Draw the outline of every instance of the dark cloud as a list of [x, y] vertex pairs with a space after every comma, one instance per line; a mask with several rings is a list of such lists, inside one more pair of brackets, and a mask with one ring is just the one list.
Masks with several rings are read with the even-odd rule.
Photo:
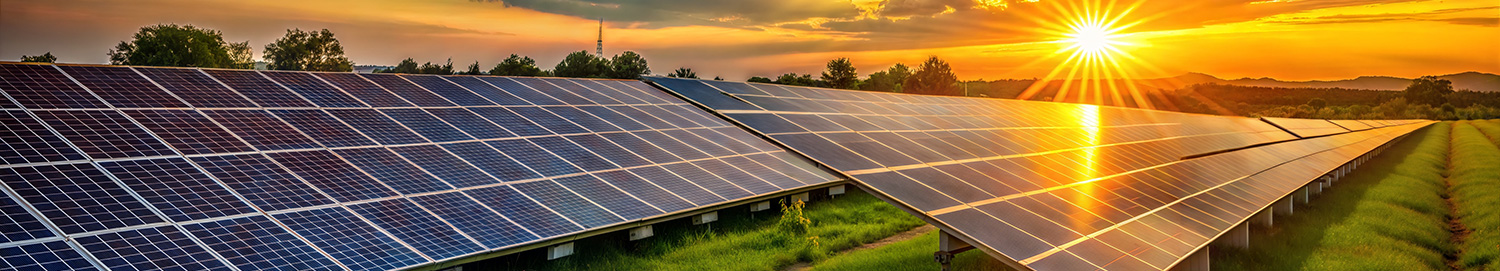
[[1271, 21], [1267, 22], [1290, 24], [1329, 24], [1362, 23], [1401, 21], [1425, 21], [1444, 22], [1463, 25], [1494, 26], [1500, 23], [1500, 18], [1492, 17], [1466, 17], [1450, 18], [1441, 16], [1471, 11], [1500, 10], [1499, 6], [1441, 9], [1424, 12], [1400, 13], [1360, 14], [1346, 14], [1312, 17], [1297, 17]]

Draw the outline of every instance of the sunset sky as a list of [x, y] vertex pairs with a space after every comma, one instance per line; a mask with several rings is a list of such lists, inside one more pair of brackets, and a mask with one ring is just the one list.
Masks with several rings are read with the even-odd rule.
[[420, 62], [441, 62], [451, 56], [456, 67], [479, 61], [486, 69], [512, 53], [531, 57], [548, 70], [570, 51], [593, 51], [598, 17], [605, 18], [605, 54], [633, 50], [645, 56], [658, 75], [686, 65], [704, 76], [740, 80], [753, 76], [819, 72], [830, 58], [849, 57], [864, 76], [899, 62], [912, 65], [933, 54], [950, 62], [962, 80], [1044, 77], [1067, 56], [1055, 56], [1067, 31], [1060, 27], [1087, 9], [1121, 16], [1117, 26], [1127, 25], [1120, 50], [1135, 57], [1130, 68], [1137, 77], [1162, 77], [1197, 71], [1225, 78], [1270, 77], [1286, 80], [1344, 79], [1364, 75], [1417, 76], [1476, 71], [1500, 74], [1500, 2], [1493, 0], [1260, 0], [1107, 1], [1001, 0], [349, 0], [255, 1], [190, 0], [0, 0], [0, 61], [51, 52], [65, 63], [107, 63], [107, 50], [146, 25], [162, 23], [189, 24], [219, 30], [232, 42], [249, 41], [258, 60], [263, 46], [281, 36], [287, 28], [331, 29], [342, 42], [355, 64], [390, 65], [410, 56]]

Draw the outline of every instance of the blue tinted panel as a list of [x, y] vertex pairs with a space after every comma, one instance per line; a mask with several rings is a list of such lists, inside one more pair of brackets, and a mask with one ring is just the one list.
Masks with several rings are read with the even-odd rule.
[[349, 206], [351, 210], [415, 248], [422, 253], [436, 259], [446, 259], [486, 249], [458, 232], [455, 229], [406, 199], [395, 199], [377, 202], [354, 205]]
[[333, 201], [270, 160], [258, 154], [239, 155], [192, 158], [195, 163], [255, 205], [265, 211], [271, 211], [335, 203]]
[[99, 164], [143, 198], [171, 219], [178, 222], [256, 212], [252, 208], [187, 161], [180, 158], [137, 160], [113, 162], [100, 162]]
[[206, 117], [193, 110], [121, 110], [129, 116], [184, 154], [200, 154], [242, 152], [255, 151], [250, 146], [234, 137], [234, 135]]
[[632, 134], [665, 150], [669, 153], [676, 155], [682, 159], [693, 160], [712, 157], [708, 154], [663, 133], [656, 131], [647, 131], [645, 132], [632, 132]]
[[90, 90], [115, 107], [126, 108], [180, 108], [189, 106], [185, 103], [162, 89], [128, 67], [67, 66], [58, 66]]
[[705, 85], [697, 80], [689, 80], [669, 78], [651, 78], [650, 80], [668, 89], [670, 89], [696, 102], [717, 110], [759, 110], [754, 106], [746, 103]]
[[599, 132], [620, 131], [621, 129], [608, 122], [593, 116], [588, 113], [578, 109], [570, 107], [550, 107], [545, 109], [571, 122], [579, 125], [593, 132]]
[[481, 170], [437, 146], [429, 145], [393, 147], [391, 149], [439, 178], [458, 187], [467, 187], [498, 183], [498, 181]]
[[349, 125], [362, 132], [366, 135], [382, 144], [392, 145], [397, 144], [402, 144], [423, 143], [427, 141], [416, 134], [408, 130], [396, 122], [374, 110], [357, 110], [353, 109], [345, 110], [342, 109], [336, 110], [331, 109], [326, 111], [339, 118]]
[[234, 107], [241, 108], [256, 107], [258, 106], [239, 94], [227, 88], [195, 69], [165, 68], [151, 68], [137, 67], [138, 71], [175, 95], [195, 107]]
[[533, 170], [545, 176], [555, 176], [581, 172], [578, 168], [526, 140], [520, 139], [493, 141], [487, 142], [491, 146]]
[[361, 100], [368, 105], [376, 107], [407, 107], [412, 105], [399, 97], [353, 73], [313, 73], [317, 76], [328, 81], [339, 88]]
[[707, 140], [696, 135], [692, 132], [685, 130], [667, 130], [661, 132], [667, 135], [686, 145], [691, 146], [711, 156], [729, 156], [738, 154], [733, 151], [720, 146], [715, 142]]
[[597, 106], [583, 106], [578, 109], [580, 109], [601, 119], [605, 122], [619, 127], [621, 129], [629, 131], [653, 129], [613, 110], [609, 107]]
[[396, 190], [404, 194], [411, 194], [453, 189], [453, 187], [434, 177], [391, 151], [384, 148], [374, 147], [376, 148], [349, 149], [339, 149], [334, 152], [372, 176]]
[[199, 246], [187, 235], [172, 226], [158, 227], [81, 237], [75, 239], [81, 247], [92, 255], [104, 266], [112, 270], [175, 270], [186, 271], [209, 270], [232, 270], [225, 263], [220, 261], [210, 252]]
[[205, 110], [204, 113], [243, 139], [261, 150], [279, 150], [315, 148], [319, 147], [315, 142], [287, 124], [265, 111], [235, 110]]
[[[743, 170], [753, 176], [771, 184], [780, 189], [789, 189], [804, 186], [805, 184], [774, 169], [765, 166], [742, 156], [721, 158], [720, 161], [730, 164]], [[758, 182], [751, 182], [758, 184]], [[749, 185], [742, 185], [748, 187]]]
[[607, 208], [627, 220], [634, 220], [663, 213], [661, 211], [601, 181], [596, 177], [588, 175], [582, 175], [556, 179], [555, 181], [579, 195]]
[[0, 194], [0, 243], [6, 243], [55, 236], [39, 219], [28, 212], [26, 208], [14, 199], [7, 195]]
[[98, 270], [90, 261], [64, 241], [54, 241], [43, 243], [0, 248], [0, 267], [16, 270]]
[[359, 74], [362, 76], [409, 101], [419, 106], [453, 106], [454, 104], [395, 75], [391, 74]]
[[530, 105], [526, 101], [507, 92], [503, 91], [476, 77], [462, 76], [446, 76], [445, 78], [484, 97], [493, 102], [503, 105]]
[[[462, 193], [449, 193], [415, 197], [411, 199], [416, 202], [452, 225], [491, 249], [504, 247], [519, 243], [537, 239], [537, 237], [504, 217], [469, 198]], [[531, 219], [528, 217], [518, 217], [518, 219]]]
[[490, 174], [505, 181], [513, 181], [537, 178], [541, 176], [496, 150], [491, 148], [488, 144], [481, 142], [468, 142], [464, 143], [445, 144], [443, 147], [456, 155], [463, 160], [468, 162]]
[[614, 87], [603, 84], [609, 81], [595, 80], [572, 80], [572, 82], [579, 84], [602, 95], [624, 104], [645, 104], [646, 102], [615, 89]]
[[[87, 91], [70, 80], [61, 72], [50, 65], [8, 64], [0, 64], [0, 88], [20, 105], [30, 109], [61, 108], [103, 108], [107, 106]], [[13, 107], [8, 104], [3, 107]]]
[[301, 72], [261, 71], [264, 75], [286, 87], [319, 106], [324, 107], [364, 107], [365, 105], [358, 100], [318, 78], [308, 73]]
[[622, 167], [631, 167], [651, 164], [652, 163], [626, 149], [616, 145], [602, 137], [598, 135], [589, 134], [591, 135], [585, 135], [567, 136], [567, 139], [572, 141], [580, 145], [585, 149], [591, 151], [608, 160]]
[[651, 114], [632, 106], [613, 106], [612, 109], [652, 129], [671, 129], [676, 127]]
[[38, 120], [21, 110], [2, 110], [0, 114], [0, 126], [4, 126], [0, 133], [0, 138], [5, 144], [0, 146], [0, 162], [11, 164], [53, 162], [84, 159], [83, 155], [49, 130]]
[[84, 163], [0, 169], [0, 179], [64, 232], [69, 234], [162, 222], [161, 218], [152, 213], [148, 207], [132, 197], [126, 189], [118, 185], [103, 172], [91, 165]]
[[515, 135], [506, 131], [488, 120], [465, 109], [459, 108], [432, 108], [434, 109], [424, 109], [431, 114], [456, 127], [466, 133], [474, 137], [481, 139], [489, 139], [511, 137]]
[[689, 163], [680, 163], [662, 166], [664, 168], [680, 177], [728, 200], [735, 200], [754, 195], [754, 194], [704, 170]]
[[35, 113], [42, 121], [55, 130], [85, 153], [95, 159], [169, 155], [176, 155], [172, 150], [145, 130], [133, 123], [123, 115], [113, 111], [36, 111]]
[[[694, 207], [694, 205], [665, 190], [661, 187], [626, 171], [612, 171], [593, 174], [597, 178], [602, 181], [629, 194], [633, 195], [638, 199], [659, 209], [665, 212], [671, 212]], [[564, 182], [564, 185], [572, 186]], [[612, 208], [616, 205], [608, 205]]]
[[547, 80], [539, 78], [518, 77], [514, 77], [509, 79], [511, 79], [559, 100], [566, 104], [578, 105], [581, 104], [592, 104], [593, 102], [574, 93], [562, 89], [547, 82]]
[[426, 138], [434, 142], [455, 141], [470, 140], [474, 139], [455, 128], [445, 123], [433, 116], [419, 109], [386, 109], [381, 111], [392, 118]]
[[[696, 205], [705, 205], [724, 201], [725, 199], [660, 167], [646, 167], [628, 170], [643, 179], [655, 184], [664, 189]], [[636, 192], [637, 188], [632, 188], [630, 184], [622, 184], [629, 181], [620, 181], [620, 179], [627, 179], [631, 177], [622, 177], [612, 176], [614, 172], [605, 172], [598, 175], [606, 181], [613, 183], [634, 194], [652, 198], [650, 201], [657, 201], [668, 202], [657, 206], [666, 210], [675, 208], [676, 204], [670, 199], [657, 199], [659, 196], [650, 196], [655, 192]], [[639, 188], [639, 190], [649, 190], [649, 188]]]
[[551, 135], [552, 132], [513, 112], [505, 108], [469, 108], [494, 123], [519, 136]]
[[229, 87], [242, 94], [263, 107], [312, 107], [313, 105], [290, 91], [252, 70], [227, 70], [205, 69], [203, 71]]
[[[592, 81], [587, 79], [571, 79], [547, 78], [542, 80], [546, 81], [574, 95], [587, 99], [590, 103], [605, 104], [621, 104], [620, 102], [593, 90], [575, 83], [579, 81]], [[567, 95], [553, 95], [560, 98]], [[567, 100], [573, 99], [569, 97]]]
[[487, 82], [499, 88], [505, 92], [519, 97], [532, 104], [541, 105], [560, 105], [564, 103], [538, 91], [514, 81], [510, 78], [502, 77], [479, 77], [480, 80]]
[[679, 161], [682, 159], [674, 155], [651, 143], [641, 139], [630, 133], [608, 133], [599, 135], [612, 142], [648, 160], [653, 163], [661, 164]]
[[342, 208], [336, 207], [273, 215], [276, 220], [303, 237], [338, 261], [353, 270], [386, 270], [409, 266], [426, 262], [423, 257]]
[[187, 225], [183, 226], [187, 231], [238, 268], [242, 270], [342, 270], [337, 264], [314, 248], [274, 222], [263, 216], [249, 217]]
[[718, 176], [744, 189], [757, 194], [762, 194], [774, 192], [780, 189], [760, 179], [753, 175], [719, 160], [710, 159], [697, 161], [691, 163]]
[[617, 166], [597, 155], [561, 137], [547, 137], [543, 138], [532, 138], [528, 140], [545, 149], [561, 157], [586, 171], [596, 171], [608, 169], [617, 168]]
[[271, 112], [284, 121], [323, 145], [329, 147], [345, 147], [372, 145], [376, 143], [332, 116], [319, 110], [272, 110]]
[[574, 232], [583, 229], [572, 222], [545, 208], [508, 186], [498, 186], [465, 191], [469, 195], [481, 203], [508, 217], [518, 218], [515, 222], [537, 234], [542, 238], [551, 237]]
[[532, 197], [542, 204], [587, 227], [592, 228], [622, 222], [621, 218], [552, 182], [547, 180], [512, 185], [518, 190]]
[[495, 105], [486, 99], [475, 94], [464, 88], [449, 82], [441, 77], [437, 76], [421, 75], [402, 75], [400, 76], [424, 88], [445, 98], [449, 101], [456, 103], [461, 106], [474, 106]]
[[343, 202], [397, 196], [397, 193], [361, 172], [351, 165], [327, 151], [304, 151], [300, 152], [269, 153], [269, 156], [292, 172], [336, 199]]
[[518, 114], [524, 118], [529, 120], [558, 134], [588, 133], [588, 130], [553, 114], [546, 109], [535, 107], [515, 107], [509, 109]]

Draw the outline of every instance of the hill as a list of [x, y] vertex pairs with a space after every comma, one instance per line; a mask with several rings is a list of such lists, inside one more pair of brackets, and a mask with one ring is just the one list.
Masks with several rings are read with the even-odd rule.
[[[1285, 88], [1336, 88], [1351, 89], [1384, 90], [1394, 91], [1403, 89], [1410, 84], [1412, 78], [1405, 78], [1385, 76], [1363, 76], [1351, 79], [1326, 81], [1283, 81], [1267, 77], [1259, 78], [1246, 78], [1227, 80], [1200, 73], [1190, 73], [1168, 78], [1140, 80], [1145, 84], [1164, 89], [1177, 89], [1191, 85], [1209, 83], [1227, 85]], [[1456, 90], [1468, 90], [1480, 92], [1500, 92], [1500, 75], [1470, 71], [1466, 72], [1439, 76], [1439, 78], [1452, 81]]]

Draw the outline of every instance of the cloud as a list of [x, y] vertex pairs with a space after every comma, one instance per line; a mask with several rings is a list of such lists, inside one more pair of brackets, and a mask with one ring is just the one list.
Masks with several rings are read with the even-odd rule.
[[1444, 22], [1463, 25], [1490, 26], [1495, 26], [1500, 23], [1500, 18], [1494, 17], [1457, 17], [1443, 16], [1473, 11], [1489, 11], [1500, 10], [1500, 6], [1487, 6], [1483, 7], [1454, 8], [1439, 9], [1422, 12], [1394, 13], [1359, 14], [1344, 14], [1310, 17], [1292, 17], [1280, 19], [1266, 20], [1266, 22], [1288, 24], [1329, 24], [1366, 23], [1400, 21], [1421, 21]]

